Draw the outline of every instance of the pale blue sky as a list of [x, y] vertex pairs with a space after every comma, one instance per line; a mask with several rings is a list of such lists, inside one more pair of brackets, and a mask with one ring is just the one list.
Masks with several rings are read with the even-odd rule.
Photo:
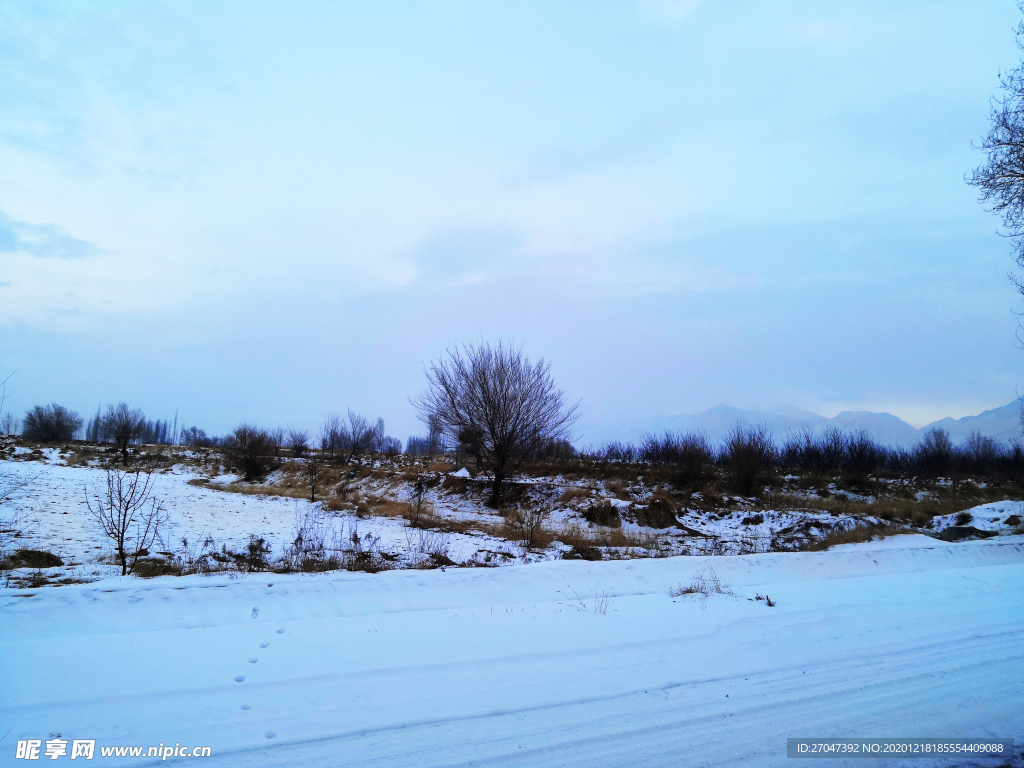
[[402, 438], [419, 429], [407, 400], [423, 387], [423, 364], [455, 342], [514, 337], [531, 355], [548, 357], [563, 388], [583, 401], [582, 441], [720, 403], [762, 408], [792, 404], [829, 415], [845, 409], [888, 410], [917, 425], [1008, 403], [1019, 385], [1024, 352], [1015, 348], [1017, 295], [1007, 281], [1011, 250], [962, 178], [982, 158], [970, 146], [983, 136], [999, 70], [1019, 61], [1013, 31], [1021, 15], [1014, 2], [642, 2], [86, 3], [9, 2], [0, 9], [0, 366], [19, 370], [8, 386], [14, 413], [52, 399], [90, 414], [98, 404], [119, 400], [220, 433], [244, 419], [314, 427], [325, 413], [353, 408], [384, 420]]

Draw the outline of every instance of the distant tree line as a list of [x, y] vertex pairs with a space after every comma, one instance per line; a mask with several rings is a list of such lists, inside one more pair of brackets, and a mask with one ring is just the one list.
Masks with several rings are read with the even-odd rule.
[[1004, 444], [975, 432], [963, 444], [955, 446], [945, 430], [931, 429], [915, 447], [895, 448], [880, 444], [865, 431], [846, 433], [833, 426], [818, 433], [805, 428], [776, 440], [765, 426], [738, 425], [717, 445], [701, 432], [649, 434], [637, 442], [615, 442], [578, 452], [569, 439], [577, 408], [554, 383], [548, 362], [531, 360], [512, 344], [483, 342], [453, 350], [426, 368], [427, 388], [414, 402], [427, 434], [409, 437], [404, 443], [386, 434], [383, 419], [371, 420], [353, 410], [326, 417], [316, 434], [298, 428], [270, 429], [247, 421], [224, 437], [214, 437], [194, 425], [178, 431], [178, 421], [148, 420], [142, 411], [123, 402], [100, 409], [86, 425], [76, 412], [55, 403], [30, 409], [22, 421], [22, 434], [28, 439], [46, 443], [69, 441], [82, 433], [88, 441], [112, 443], [127, 461], [130, 446], [141, 444], [179, 444], [199, 449], [215, 447], [246, 480], [260, 480], [287, 459], [302, 459], [305, 478], [314, 500], [328, 466], [349, 464], [364, 454], [432, 456], [446, 453], [486, 474], [491, 482], [491, 505], [500, 505], [504, 480], [527, 462], [585, 462], [672, 466], [678, 479], [697, 485], [715, 473], [726, 472], [739, 494], [752, 495], [773, 471], [832, 476], [838, 472], [854, 482], [884, 473], [932, 478], [961, 476], [1002, 477], [1014, 482], [1024, 481], [1024, 446], [1019, 440]]
[[165, 420], [147, 420], [141, 409], [129, 407], [125, 402], [115, 405], [109, 405], [105, 412], [100, 407], [93, 418], [86, 423], [77, 412], [55, 403], [45, 406], [36, 406], [29, 410], [21, 421], [21, 434], [27, 439], [43, 443], [54, 443], [65, 442], [81, 437], [90, 442], [110, 442], [126, 455], [128, 446], [139, 444], [175, 444], [177, 440], [177, 418], [173, 423]]
[[581, 453], [581, 458], [601, 462], [636, 463], [673, 466], [679, 470], [682, 479], [699, 483], [714, 466], [729, 472], [735, 477], [738, 492], [750, 495], [764, 475], [772, 471], [827, 475], [842, 473], [855, 480], [882, 473], [933, 478], [957, 476], [1000, 477], [1013, 482], [1024, 480], [1024, 444], [1019, 440], [1003, 443], [975, 432], [962, 444], [955, 445], [945, 430], [933, 429], [926, 433], [918, 445], [910, 448], [890, 447], [875, 441], [867, 431], [847, 433], [833, 426], [818, 433], [808, 429], [789, 434], [777, 443], [765, 426], [738, 425], [716, 446], [702, 432], [647, 434], [638, 443], [614, 442]]
[[[229, 465], [236, 468], [247, 481], [260, 480], [280, 465], [284, 458], [306, 459], [305, 474], [314, 501], [322, 472], [327, 466], [349, 464], [358, 456], [369, 453], [393, 457], [402, 454], [402, 441], [386, 434], [383, 419], [379, 418], [372, 422], [349, 408], [346, 418], [329, 414], [321, 427], [315, 441], [307, 431], [293, 428], [283, 429], [269, 429], [250, 423], [243, 423], [228, 436], [215, 442], [221, 449]], [[203, 443], [213, 443], [202, 431], [193, 429], [183, 431], [197, 448]]]

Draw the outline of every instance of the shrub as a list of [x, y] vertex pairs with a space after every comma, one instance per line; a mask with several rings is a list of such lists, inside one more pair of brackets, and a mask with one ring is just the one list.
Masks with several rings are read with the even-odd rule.
[[915, 452], [914, 458], [918, 468], [922, 473], [933, 477], [946, 476], [949, 472], [954, 458], [955, 452], [947, 432], [942, 429], [932, 429], [927, 432]]
[[703, 610], [708, 597], [713, 594], [719, 594], [731, 596], [735, 594], [728, 585], [721, 581], [713, 568], [707, 568], [694, 574], [689, 584], [685, 585], [681, 584], [669, 590], [669, 596], [674, 597], [689, 595], [699, 596]]
[[225, 442], [223, 451], [225, 457], [230, 464], [243, 473], [244, 479], [251, 482], [261, 480], [278, 465], [278, 444], [273, 435], [266, 430], [250, 424], [241, 424]]
[[82, 426], [83, 420], [77, 413], [58, 404], [53, 403], [48, 406], [35, 406], [26, 415], [23, 421], [23, 436], [31, 440], [46, 443], [57, 443], [71, 440]]
[[543, 529], [543, 523], [547, 515], [543, 510], [535, 509], [524, 509], [519, 505], [508, 512], [507, 519], [508, 524], [512, 531], [515, 538], [527, 553], [536, 547], [541, 547], [549, 543], [550, 538]]
[[606, 461], [622, 463], [631, 463], [635, 462], [639, 451], [632, 444], [622, 442], [614, 441], [607, 444], [598, 451], [599, 455]]
[[644, 526], [658, 529], [671, 527], [677, 524], [675, 513], [677, 506], [671, 498], [662, 493], [653, 495], [646, 506], [635, 508], [634, 512], [637, 524]]
[[303, 430], [289, 428], [287, 438], [293, 457], [300, 459], [304, 457], [308, 452], [310, 447], [308, 433]]
[[53, 553], [45, 551], [28, 549], [18, 549], [14, 553], [10, 558], [11, 567], [16, 568], [43, 568], [58, 567], [63, 565], [62, 559]]
[[734, 490], [742, 496], [754, 496], [759, 489], [759, 484], [764, 474], [771, 470], [775, 457], [775, 447], [766, 426], [750, 426], [738, 425], [727, 435], [722, 454], [723, 461], [733, 474]]
[[714, 461], [714, 452], [705, 434], [701, 432], [681, 434], [666, 433], [661, 437], [648, 434], [642, 440], [639, 455], [641, 460], [652, 464], [673, 465], [678, 468], [681, 480], [685, 482], [697, 482], [705, 478], [708, 469]]
[[180, 434], [179, 444], [195, 448], [204, 447], [210, 447], [216, 445], [217, 439], [208, 436], [205, 431], [197, 427], [193, 426], [182, 430]]
[[617, 528], [621, 526], [621, 518], [617, 507], [607, 500], [603, 500], [594, 504], [590, 505], [584, 513], [584, 519], [590, 522], [600, 526]]
[[862, 480], [875, 471], [885, 458], [885, 450], [872, 439], [867, 431], [861, 430], [847, 439], [845, 455], [843, 462], [843, 468], [854, 480]]

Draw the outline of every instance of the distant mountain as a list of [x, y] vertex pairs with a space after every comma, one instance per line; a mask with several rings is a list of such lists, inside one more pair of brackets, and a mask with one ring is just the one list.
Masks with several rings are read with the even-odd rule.
[[738, 424], [765, 424], [777, 439], [785, 437], [787, 433], [801, 430], [805, 427], [817, 432], [832, 424], [846, 432], [866, 431], [878, 441], [890, 446], [912, 447], [917, 444], [928, 430], [935, 428], [946, 429], [954, 443], [962, 443], [972, 431], [1004, 442], [1021, 436], [1018, 405], [1015, 400], [1008, 405], [986, 411], [976, 416], [969, 416], [958, 419], [944, 418], [918, 430], [893, 414], [862, 411], [844, 411], [832, 419], [790, 406], [769, 411], [745, 410], [725, 405], [720, 405], [698, 414], [677, 416], [663, 421], [648, 431], [703, 431], [714, 442], [719, 442]]
[[873, 436], [879, 442], [893, 446], [910, 446], [918, 443], [923, 433], [901, 419], [887, 412], [879, 413], [864, 411], [844, 411], [829, 421], [844, 431], [853, 432], [864, 430]]
[[1019, 404], [1015, 401], [1005, 406], [985, 411], [977, 416], [967, 416], [955, 420], [948, 417], [932, 423], [921, 431], [926, 431], [931, 428], [941, 428], [946, 430], [954, 442], [963, 442], [972, 431], [977, 431], [982, 434], [1005, 442], [1021, 436]]

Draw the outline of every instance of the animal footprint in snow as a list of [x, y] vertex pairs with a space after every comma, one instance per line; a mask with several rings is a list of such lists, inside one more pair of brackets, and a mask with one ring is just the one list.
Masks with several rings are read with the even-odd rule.
[[250, 710], [251, 706], [248, 704], [243, 704], [239, 706], [241, 710]]
[[276, 632], [278, 634], [283, 634], [285, 630], [282, 627], [281, 629], [277, 629]]
[[264, 735], [266, 739], [272, 739], [276, 738], [277, 734], [275, 732], [271, 731], [266, 731]]
[[254, 664], [258, 662], [258, 658], [249, 658], [248, 661], [250, 664]]
[[244, 682], [245, 678], [246, 679], [244, 675], [239, 675], [234, 678], [234, 681], [239, 683]]
[[260, 644], [260, 648], [267, 648], [270, 644], [269, 642], [265, 642]]
[[257, 619], [259, 614], [259, 608], [257, 607], [253, 607], [251, 615], [253, 619]]

